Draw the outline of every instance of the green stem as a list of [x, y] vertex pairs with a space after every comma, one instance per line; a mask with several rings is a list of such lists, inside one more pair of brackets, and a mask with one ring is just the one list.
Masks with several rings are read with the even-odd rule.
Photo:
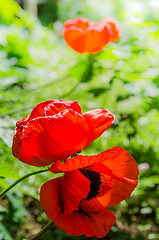
[[41, 170], [34, 172], [28, 174], [20, 178], [11, 185], [6, 189], [0, 193], [0, 197], [1, 197], [16, 185], [25, 179], [33, 175], [41, 173], [48, 171], [50, 171], [48, 169], [44, 169], [42, 170]]
[[94, 59], [95, 55], [96, 54], [89, 54], [88, 57], [89, 61], [93, 64]]
[[51, 220], [40, 232], [31, 238], [29, 239], [32, 240], [37, 240], [41, 238], [45, 233], [48, 229], [49, 230], [50, 227], [53, 226], [53, 222]]

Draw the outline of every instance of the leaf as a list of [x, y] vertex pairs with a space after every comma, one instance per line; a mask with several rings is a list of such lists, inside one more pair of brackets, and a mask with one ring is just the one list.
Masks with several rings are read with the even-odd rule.
[[114, 54], [112, 51], [114, 49], [109, 48], [111, 49], [105, 49], [96, 55], [96, 59], [103, 60], [116, 60], [115, 52]]
[[134, 96], [134, 94], [126, 94], [128, 95], [118, 96], [116, 100], [117, 102], [120, 101], [125, 100], [131, 97], [132, 96]]
[[74, 66], [69, 69], [69, 72], [71, 76], [77, 79], [81, 82], [87, 82], [91, 80], [93, 75], [93, 66], [92, 61], [88, 62], [90, 61], [83, 61], [79, 63], [78, 63]]
[[9, 185], [4, 179], [0, 177], [0, 186], [3, 188], [7, 188]]
[[123, 72], [119, 75], [121, 75], [121, 77], [131, 82], [132, 81], [137, 82], [135, 81], [142, 79], [140, 78], [142, 77], [137, 74], [136, 74], [132, 73], [134, 74]]
[[4, 240], [2, 239], [9, 240], [13, 240], [13, 239], [10, 235], [8, 231], [5, 226], [1, 223], [0, 224], [0, 239]]
[[96, 97], [97, 97], [101, 94], [109, 90], [109, 88], [103, 88], [99, 87], [97, 88], [93, 88], [88, 90], [88, 92], [93, 94], [95, 98]]
[[8, 198], [10, 203], [10, 208], [9, 210], [12, 217], [15, 222], [21, 222], [21, 220], [23, 217], [28, 215], [28, 213], [23, 204], [23, 197], [19, 195], [19, 196], [12, 193], [13, 192], [8, 192], [7, 195]]
[[0, 177], [10, 178], [16, 180], [21, 177], [19, 175], [16, 171], [15, 171], [11, 169], [12, 168], [8, 165], [2, 162], [0, 165]]
[[19, 5], [14, 1], [10, 0], [6, 0], [4, 1], [0, 1], [0, 14], [4, 19], [4, 20], [8, 21], [12, 20], [15, 16], [16, 13], [17, 15], [20, 9], [21, 9]]

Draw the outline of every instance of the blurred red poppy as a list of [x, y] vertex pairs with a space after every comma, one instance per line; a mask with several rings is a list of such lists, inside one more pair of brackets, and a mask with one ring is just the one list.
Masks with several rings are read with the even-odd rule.
[[104, 152], [96, 156], [78, 156], [72, 159], [68, 159], [64, 164], [59, 161], [55, 162], [49, 169], [54, 173], [66, 172], [63, 177], [56, 178], [47, 182], [41, 187], [40, 198], [41, 203], [46, 213], [56, 225], [70, 235], [82, 235], [84, 234], [88, 237], [95, 236], [99, 238], [104, 237], [109, 231], [116, 220], [115, 216], [105, 207], [110, 207], [119, 203], [128, 197], [137, 185], [138, 169], [136, 162], [127, 151], [122, 148], [117, 146], [107, 150]]
[[77, 19], [72, 19], [65, 22], [63, 32], [63, 36], [66, 42], [71, 48], [77, 52], [82, 53], [96, 53], [102, 51], [105, 46], [110, 42], [114, 42], [118, 40], [119, 39], [121, 34], [121, 30], [118, 25], [118, 22], [115, 20], [108, 20], [104, 19], [99, 22], [90, 23], [88, 19], [80, 18], [75, 18]]
[[22, 161], [30, 165], [37, 166], [45, 166], [49, 165], [58, 159], [61, 160], [65, 159], [69, 157], [75, 153], [87, 147], [93, 141], [97, 138], [107, 129], [111, 126], [114, 121], [114, 115], [107, 110], [103, 109], [96, 109], [82, 114], [80, 106], [77, 101], [49, 100], [39, 104], [32, 110], [31, 114], [16, 123], [16, 127], [13, 140], [13, 144], [12, 149], [13, 155]]

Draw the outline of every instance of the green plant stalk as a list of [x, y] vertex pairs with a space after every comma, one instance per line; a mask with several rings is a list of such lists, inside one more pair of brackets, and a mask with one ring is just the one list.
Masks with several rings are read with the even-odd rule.
[[32, 172], [20, 178], [11, 185], [6, 189], [0, 193], [0, 197], [1, 197], [16, 185], [27, 178], [33, 175], [41, 173], [48, 171], [50, 170], [46, 169], [42, 169], [44, 170], [40, 170], [38, 171]]
[[37, 240], [41, 238], [45, 233], [47, 231], [48, 231], [51, 226], [53, 226], [53, 224], [54, 224], [51, 220], [39, 233], [30, 238], [30, 240]]

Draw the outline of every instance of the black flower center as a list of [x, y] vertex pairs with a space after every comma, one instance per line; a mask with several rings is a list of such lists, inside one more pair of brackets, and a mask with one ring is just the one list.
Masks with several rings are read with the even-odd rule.
[[82, 168], [84, 169], [79, 169], [80, 172], [91, 181], [90, 185], [90, 189], [91, 189], [85, 200], [89, 201], [90, 200], [98, 195], [100, 189], [101, 181], [100, 173], [93, 171], [90, 169]]

